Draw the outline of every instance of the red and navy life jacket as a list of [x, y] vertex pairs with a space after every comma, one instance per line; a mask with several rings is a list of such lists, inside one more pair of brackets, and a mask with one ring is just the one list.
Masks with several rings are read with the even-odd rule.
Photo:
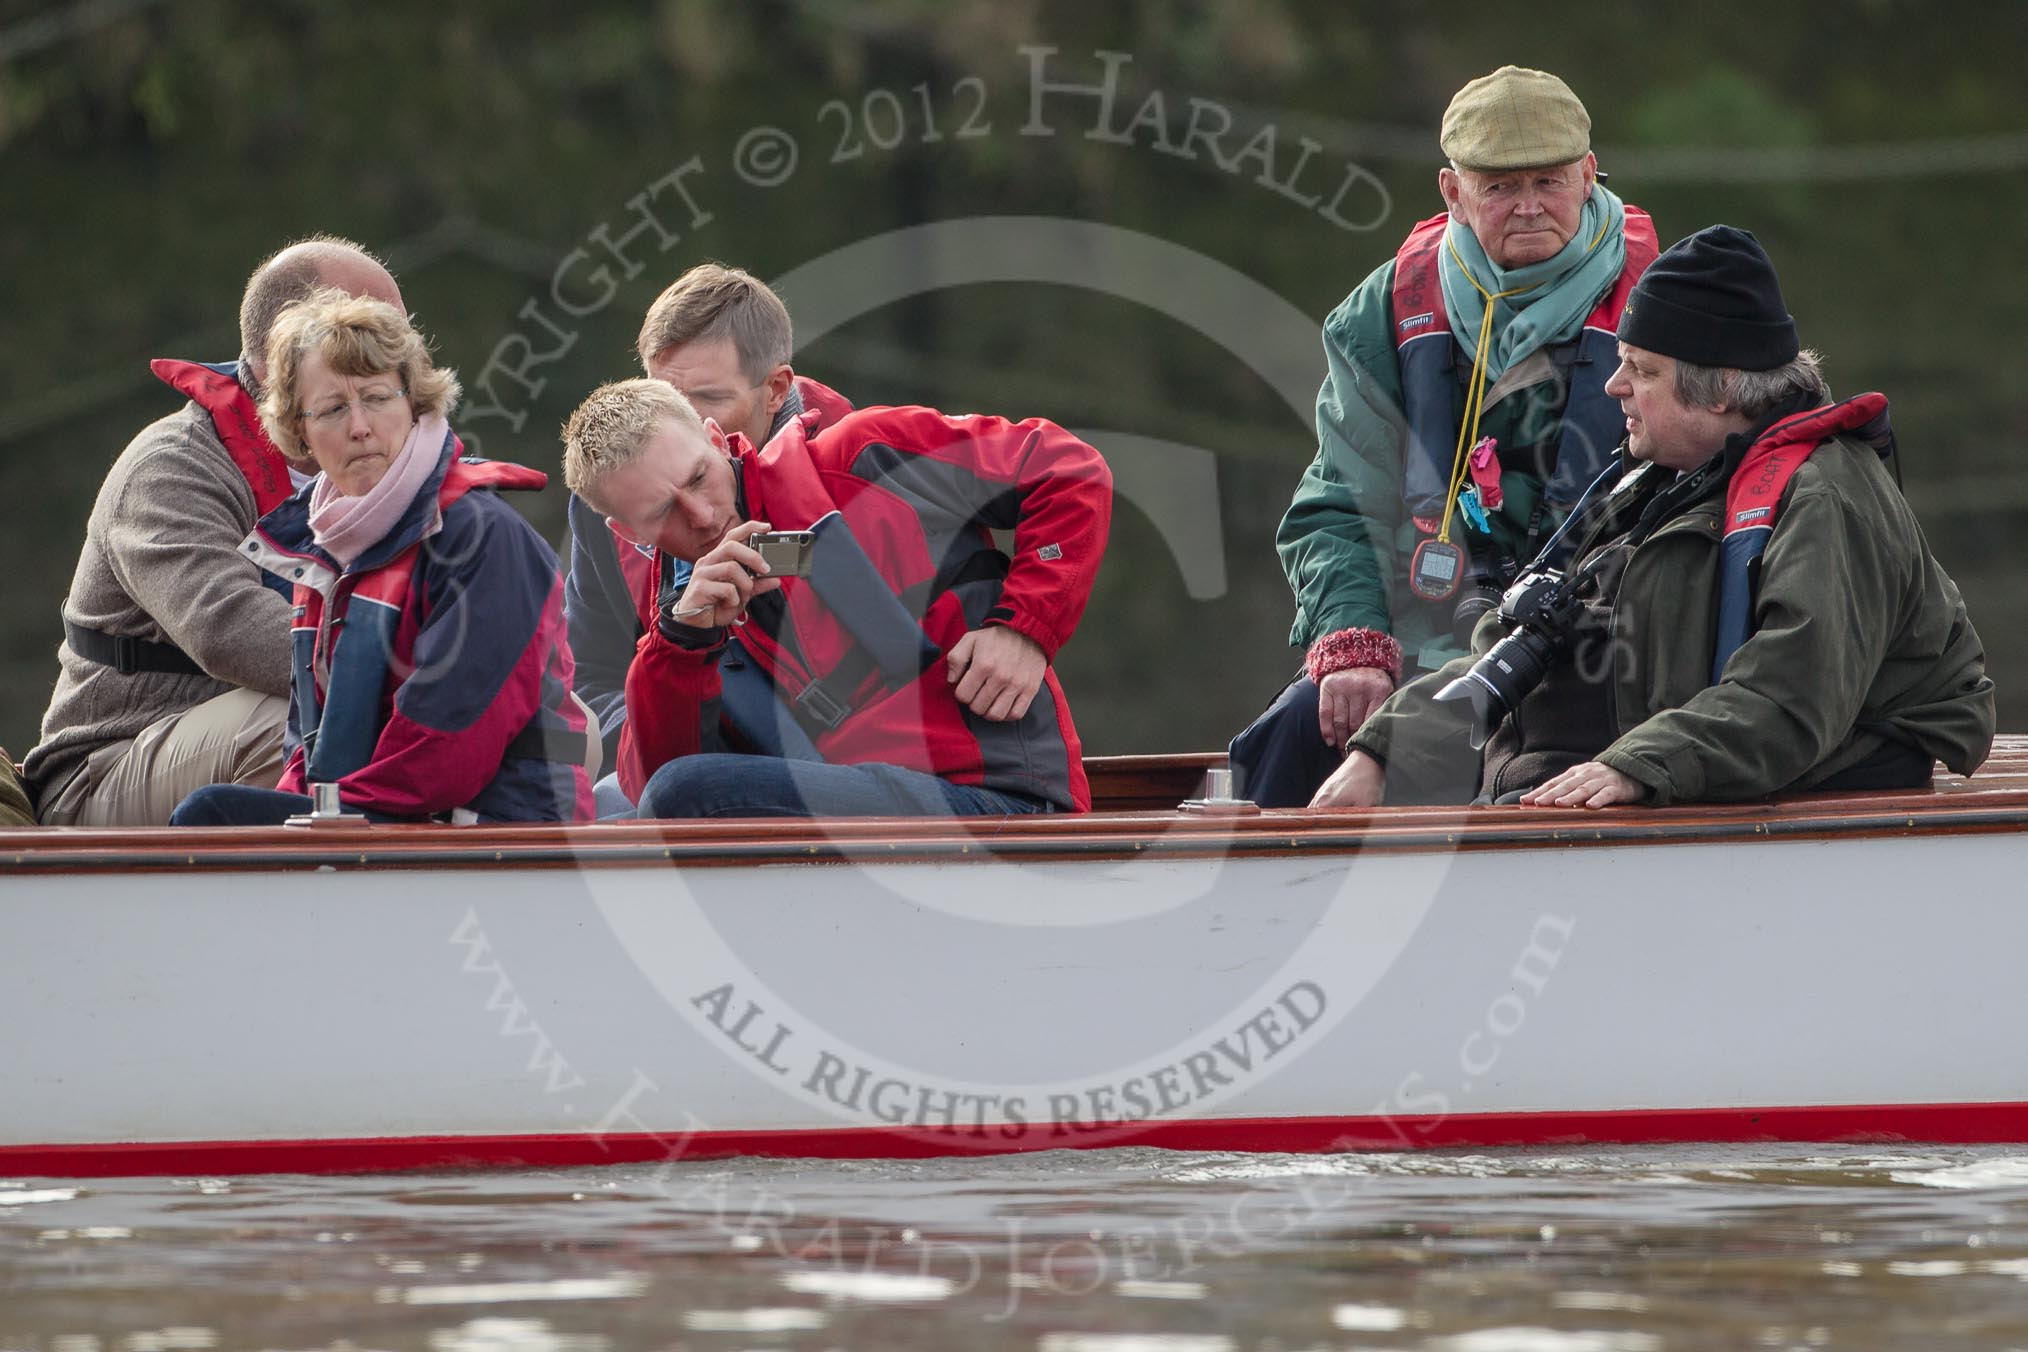
[[[423, 543], [416, 542], [379, 567], [338, 576], [330, 585], [330, 598], [307, 581], [295, 584], [295, 679], [308, 781], [337, 782], [368, 764], [378, 743], [392, 684], [407, 674], [421, 615], [411, 596]], [[548, 480], [542, 472], [503, 462], [452, 460], [436, 497], [439, 514], [474, 489], [540, 490]]]
[[[1458, 441], [1459, 351], [1447, 313], [1440, 280], [1440, 257], [1450, 217], [1441, 213], [1417, 224], [1397, 252], [1392, 294], [1392, 312], [1409, 445], [1405, 452], [1404, 499], [1410, 516], [1441, 517]], [[1588, 316], [1569, 356], [1566, 398], [1553, 477], [1544, 489], [1545, 501], [1560, 512], [1568, 510], [1606, 467], [1621, 439], [1624, 421], [1617, 401], [1604, 394], [1604, 383], [1618, 363], [1616, 333], [1620, 314], [1634, 285], [1659, 252], [1653, 224], [1646, 211], [1627, 205], [1624, 216], [1625, 264], [1618, 280]], [[1550, 350], [1561, 368], [1565, 344]]]
[[1729, 659], [1751, 637], [1759, 563], [1774, 529], [1781, 500], [1796, 471], [1819, 447], [1835, 437], [1848, 434], [1872, 447], [1885, 460], [1895, 452], [1886, 396], [1875, 392], [1801, 412], [1771, 425], [1748, 450], [1728, 482], [1720, 558], [1721, 580], [1717, 634], [1710, 680], [1717, 684]]
[[425, 817], [463, 807], [495, 820], [556, 820], [589, 815], [584, 715], [568, 695], [573, 665], [563, 630], [560, 575], [553, 552], [519, 516], [477, 489], [540, 489], [548, 476], [516, 465], [458, 460], [456, 438], [446, 437], [436, 480], [417, 496], [383, 540], [345, 570], [313, 541], [306, 491], [271, 513], [242, 547], [257, 563], [294, 584], [291, 756], [280, 787], [300, 791], [310, 782], [339, 782], [349, 805], [395, 817]]

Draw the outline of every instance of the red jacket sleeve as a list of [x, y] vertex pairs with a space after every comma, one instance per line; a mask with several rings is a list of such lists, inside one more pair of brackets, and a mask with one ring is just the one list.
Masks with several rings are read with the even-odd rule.
[[1000, 603], [987, 618], [1032, 638], [1052, 660], [1079, 623], [1104, 556], [1112, 505], [1111, 471], [1095, 449], [1046, 419], [1015, 421], [984, 415], [947, 416], [926, 408], [871, 409], [847, 419], [836, 431], [854, 427], [855, 473], [878, 481], [883, 462], [869, 450], [883, 451], [920, 511], [944, 515], [953, 530], [976, 524], [1014, 532], [1014, 553]]
[[640, 640], [625, 680], [626, 715], [618, 752], [618, 771], [621, 787], [631, 801], [638, 802], [648, 779], [663, 765], [681, 756], [723, 749], [718, 724], [721, 683], [717, 665], [724, 641], [708, 649], [689, 649], [672, 642], [651, 626]]

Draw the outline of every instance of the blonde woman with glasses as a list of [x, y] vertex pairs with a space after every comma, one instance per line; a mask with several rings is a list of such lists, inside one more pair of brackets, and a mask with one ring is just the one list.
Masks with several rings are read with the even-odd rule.
[[381, 820], [531, 821], [584, 819], [590, 814], [586, 717], [569, 694], [574, 666], [565, 636], [559, 563], [546, 542], [498, 496], [499, 490], [542, 488], [547, 476], [520, 466], [465, 460], [447, 422], [460, 393], [454, 372], [433, 367], [425, 341], [398, 309], [381, 301], [324, 290], [284, 312], [271, 334], [261, 420], [281, 452], [320, 471], [310, 485], [267, 515], [242, 547], [249, 557], [293, 587], [296, 611], [288, 762], [278, 790], [216, 784], [187, 798], [172, 825], [272, 824], [308, 808], [312, 784], [336, 784], [342, 806]]

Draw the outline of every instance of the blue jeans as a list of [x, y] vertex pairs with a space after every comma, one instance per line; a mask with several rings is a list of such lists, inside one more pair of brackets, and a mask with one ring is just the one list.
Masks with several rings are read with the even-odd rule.
[[600, 821], [632, 819], [638, 815], [635, 804], [627, 798], [619, 783], [617, 770], [600, 778], [593, 786], [594, 810], [595, 819]]
[[642, 792], [638, 814], [643, 818], [799, 817], [822, 816], [956, 816], [1048, 813], [1053, 807], [1039, 798], [955, 784], [933, 775], [884, 764], [841, 765], [753, 755], [702, 753], [673, 759], [654, 773]]

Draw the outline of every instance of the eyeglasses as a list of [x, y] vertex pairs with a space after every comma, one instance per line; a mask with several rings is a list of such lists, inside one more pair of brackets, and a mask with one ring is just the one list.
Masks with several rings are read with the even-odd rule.
[[[406, 387], [390, 390], [382, 387], [367, 390], [360, 395], [357, 404], [371, 420], [384, 413], [396, 402], [409, 394]], [[349, 418], [354, 401], [340, 400], [317, 410], [305, 409], [298, 415], [309, 423], [321, 427], [335, 427]]]

